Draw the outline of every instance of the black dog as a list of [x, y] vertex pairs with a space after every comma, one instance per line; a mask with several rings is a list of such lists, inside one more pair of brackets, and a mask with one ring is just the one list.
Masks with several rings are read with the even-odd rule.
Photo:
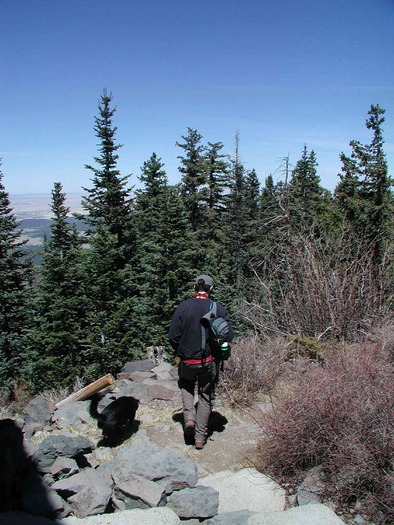
[[91, 415], [98, 420], [98, 427], [102, 429], [103, 439], [109, 442], [115, 442], [119, 441], [122, 430], [126, 425], [130, 425], [134, 422], [139, 403], [135, 398], [131, 397], [123, 396], [116, 399], [109, 404], [99, 413], [97, 407], [101, 397], [98, 395], [94, 395], [91, 400], [90, 411]]

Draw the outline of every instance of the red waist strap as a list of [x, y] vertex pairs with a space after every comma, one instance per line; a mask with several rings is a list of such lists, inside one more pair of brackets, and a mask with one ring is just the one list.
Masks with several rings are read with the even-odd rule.
[[213, 359], [212, 355], [210, 355], [205, 358], [201, 359], [182, 359], [183, 362], [188, 365], [196, 365], [208, 363], [212, 361]]

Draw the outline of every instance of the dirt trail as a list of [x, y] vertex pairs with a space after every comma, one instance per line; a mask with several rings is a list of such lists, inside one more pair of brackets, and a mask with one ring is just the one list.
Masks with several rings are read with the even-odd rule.
[[193, 446], [185, 444], [182, 425], [181, 400], [178, 393], [171, 402], [154, 402], [150, 405], [140, 406], [137, 417], [140, 421], [140, 429], [144, 429], [152, 441], [158, 445], [173, 448], [179, 451], [197, 464], [200, 476], [224, 470], [238, 470], [252, 465], [254, 457], [256, 443], [261, 435], [261, 430], [258, 424], [251, 416], [248, 410], [234, 409], [219, 400], [214, 408], [209, 421], [209, 437], [206, 445], [203, 450], [195, 450]]

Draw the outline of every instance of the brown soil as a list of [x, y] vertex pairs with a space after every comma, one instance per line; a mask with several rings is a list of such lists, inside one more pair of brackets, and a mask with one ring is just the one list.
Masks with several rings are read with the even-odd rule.
[[252, 466], [254, 461], [256, 443], [261, 435], [261, 428], [251, 415], [250, 410], [234, 409], [224, 402], [218, 401], [212, 412], [209, 423], [209, 435], [207, 443], [203, 450], [196, 450], [193, 445], [186, 444], [183, 433], [181, 403], [180, 396], [176, 395], [172, 402], [154, 402], [153, 404], [140, 406], [137, 416], [140, 422], [139, 429], [144, 429], [151, 440], [160, 446], [169, 447], [177, 450], [196, 463], [200, 476], [224, 470], [236, 470]]

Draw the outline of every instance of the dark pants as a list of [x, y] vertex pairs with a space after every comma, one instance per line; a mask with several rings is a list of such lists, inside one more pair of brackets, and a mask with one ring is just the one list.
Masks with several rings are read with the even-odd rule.
[[[184, 421], [192, 420], [196, 423], [195, 437], [195, 441], [202, 444], [206, 441], [208, 430], [208, 422], [211, 411], [212, 403], [212, 395], [216, 380], [217, 364], [213, 361], [203, 365], [187, 365], [181, 361], [179, 368], [179, 386], [182, 396]], [[198, 388], [198, 402], [196, 407], [194, 402], [195, 390], [196, 384]]]

